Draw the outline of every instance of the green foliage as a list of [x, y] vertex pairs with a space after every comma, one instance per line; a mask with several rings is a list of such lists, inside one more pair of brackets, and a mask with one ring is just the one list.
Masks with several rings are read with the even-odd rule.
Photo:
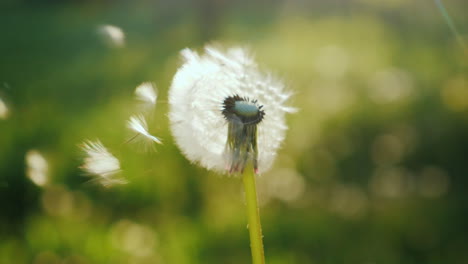
[[[167, 90], [179, 63], [178, 51], [185, 47], [199, 47], [213, 39], [223, 44], [249, 45], [262, 65], [279, 73], [295, 93], [291, 103], [301, 111], [288, 117], [289, 132], [273, 169], [258, 179], [266, 258], [269, 263], [466, 263], [468, 259], [466, 188], [468, 136], [468, 79], [466, 69], [467, 53], [461, 48], [434, 6], [423, 6], [405, 1], [331, 1], [336, 4], [287, 2], [264, 6], [260, 2], [249, 8], [243, 5], [202, 1], [196, 4], [142, 1], [138, 3], [115, 3], [15, 4], [0, 16], [0, 96], [10, 109], [9, 116], [0, 120], [0, 263], [250, 263], [250, 254], [241, 178], [223, 178], [190, 164], [176, 148], [170, 134], [167, 117]], [[131, 144], [121, 144], [131, 137], [124, 126], [127, 118], [137, 111], [133, 97], [134, 88], [145, 80], [156, 83], [159, 90], [158, 103], [148, 129], [164, 141], [154, 152], [146, 153]], [[86, 139], [100, 139], [121, 161], [123, 172], [130, 184], [106, 189], [92, 183], [79, 169], [82, 155], [77, 145]], [[40, 187], [26, 176], [25, 154], [32, 149], [38, 150], [48, 162], [48, 183]], [[96, 29], [106, 22], [118, 26], [125, 32], [125, 46], [114, 47], [103, 41]], [[462, 11], [463, 1], [453, 1], [447, 8], [460, 32], [466, 32], [467, 18]]]

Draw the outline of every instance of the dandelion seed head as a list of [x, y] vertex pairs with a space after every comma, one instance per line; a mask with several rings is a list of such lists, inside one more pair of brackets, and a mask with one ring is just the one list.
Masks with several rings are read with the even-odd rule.
[[[228, 49], [224, 52], [212, 46], [206, 46], [204, 55], [200, 55], [189, 49], [185, 49], [181, 52], [183, 63], [175, 75], [169, 94], [171, 128], [177, 144], [188, 159], [208, 169], [225, 172], [233, 168], [230, 161], [235, 153], [229, 146], [239, 150], [240, 145], [233, 140], [229, 141], [228, 131], [235, 133], [239, 128], [249, 131], [247, 136], [243, 131], [238, 133], [242, 140], [249, 140], [255, 135], [256, 142], [251, 141], [248, 147], [251, 151], [239, 151], [239, 155], [252, 155], [257, 157], [246, 157], [257, 160], [259, 173], [269, 169], [284, 138], [287, 127], [285, 123], [285, 114], [295, 110], [285, 104], [291, 94], [286, 92], [283, 83], [270, 74], [261, 72], [255, 62], [246, 49], [237, 47]], [[256, 127], [249, 127], [247, 120], [254, 121]], [[230, 128], [230, 124], [234, 124], [235, 119], [241, 122]], [[243, 164], [239, 164], [241, 169]]]
[[150, 145], [155, 142], [155, 143], [162, 144], [161, 140], [154, 136], [149, 133], [147, 123], [143, 115], [134, 115], [136, 116], [131, 116], [127, 123], [127, 127], [131, 130], [137, 133], [137, 137], [134, 138], [139, 140], [146, 144], [150, 144]]
[[85, 172], [91, 176], [97, 177], [94, 179], [104, 186], [109, 187], [113, 185], [121, 184], [125, 184], [128, 182], [119, 176], [120, 171], [121, 172], [119, 160], [109, 152], [99, 140], [95, 141], [86, 141], [82, 144], [81, 148], [85, 153], [84, 163], [81, 167]]
[[226, 98], [223, 103], [223, 108], [222, 113], [227, 121], [241, 122], [243, 125], [256, 124], [260, 123], [263, 119], [265, 113], [262, 109], [264, 105], [258, 105], [256, 100], [252, 101], [247, 98], [243, 98], [237, 95]]

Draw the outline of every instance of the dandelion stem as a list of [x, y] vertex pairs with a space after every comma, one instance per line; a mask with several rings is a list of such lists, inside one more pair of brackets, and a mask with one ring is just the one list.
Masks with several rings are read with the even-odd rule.
[[252, 259], [252, 264], [265, 264], [264, 256], [263, 241], [259, 211], [257, 200], [257, 195], [255, 183], [255, 176], [253, 168], [246, 168], [243, 177], [243, 181], [245, 190], [247, 211], [248, 222], [248, 226], [250, 238]]

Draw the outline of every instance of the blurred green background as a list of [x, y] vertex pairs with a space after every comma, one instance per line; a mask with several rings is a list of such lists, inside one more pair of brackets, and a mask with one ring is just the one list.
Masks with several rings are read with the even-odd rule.
[[[468, 93], [467, 52], [457, 41], [434, 1], [377, 0], [287, 1], [170, 0], [124, 1], [74, 1], [4, 0], [0, 5], [0, 97], [7, 108], [0, 111], [0, 263], [250, 263], [250, 252], [241, 181], [237, 178], [222, 177], [191, 164], [178, 151], [170, 134], [167, 116], [167, 92], [174, 74], [180, 64], [178, 53], [185, 46], [201, 50], [205, 44], [215, 41], [224, 45], [249, 45], [261, 65], [282, 77], [295, 94], [290, 103], [301, 111], [288, 117], [289, 132], [273, 169], [258, 180], [267, 263], [351, 263], [374, 264], [411, 263], [468, 263]], [[136, 86], [146, 81], [155, 82], [159, 91], [158, 104], [149, 125], [150, 131], [165, 142], [153, 152], [143, 152], [131, 144], [122, 144], [130, 136], [125, 127], [127, 118], [136, 112], [133, 93]], [[83, 157], [78, 145], [85, 140], [99, 138], [119, 159], [129, 184], [106, 189], [90, 182], [79, 168]], [[464, 0], [446, 0], [445, 5], [460, 33], [468, 32], [468, 3]], [[47, 171], [39, 180], [26, 174], [25, 154], [36, 150], [47, 162]], [[122, 45], [110, 42], [97, 29], [104, 24], [116, 25], [126, 34]]]

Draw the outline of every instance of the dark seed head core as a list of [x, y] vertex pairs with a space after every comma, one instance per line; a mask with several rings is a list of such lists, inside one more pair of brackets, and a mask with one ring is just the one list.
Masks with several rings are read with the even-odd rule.
[[259, 123], [263, 120], [265, 113], [263, 109], [262, 111], [263, 106], [257, 104], [257, 100], [251, 100], [245, 97], [241, 97], [237, 95], [226, 97], [223, 103], [223, 108], [222, 112], [227, 121], [233, 122], [240, 121], [244, 125], [255, 125]]
[[257, 100], [251, 100], [245, 97], [241, 97], [237, 95], [227, 97], [224, 99], [222, 112], [228, 124], [228, 132], [226, 146], [227, 170], [231, 173], [242, 173], [244, 169], [248, 164], [252, 164], [255, 172], [257, 172], [258, 166], [257, 155], [258, 157], [257, 140], [257, 125], [263, 120], [265, 113], [262, 106], [257, 104]]

